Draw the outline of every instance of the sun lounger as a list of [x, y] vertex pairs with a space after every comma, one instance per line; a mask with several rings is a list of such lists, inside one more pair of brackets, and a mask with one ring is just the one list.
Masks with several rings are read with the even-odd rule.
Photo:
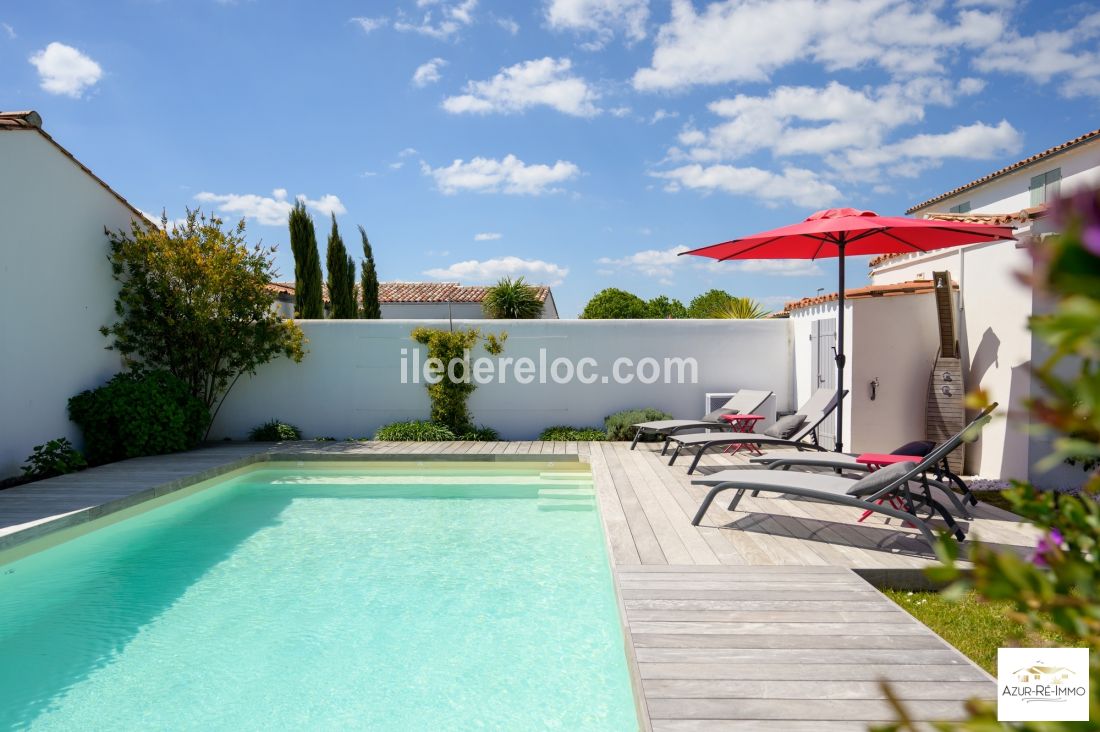
[[[813, 452], [794, 450], [778, 450], [750, 458], [750, 463], [765, 466], [769, 469], [788, 469], [796, 467], [828, 468], [838, 470], [861, 472], [869, 472], [872, 466], [858, 461], [859, 453]], [[950, 470], [945, 456], [932, 471], [932, 481], [941, 484], [949, 483], [956, 487], [972, 505], [977, 505], [978, 501], [969, 487], [961, 478]], [[971, 428], [975, 422], [992, 413], [998, 405], [993, 403], [962, 431], [949, 439], [954, 439]], [[926, 456], [927, 452], [923, 454], [909, 451], [904, 446], [892, 452], [898, 455], [914, 455], [922, 458]], [[940, 485], [945, 490], [951, 490], [949, 485]], [[964, 443], [960, 440], [956, 444], [956, 449]]]
[[[919, 506], [928, 507], [929, 515], [938, 514], [960, 542], [965, 535], [948, 510], [933, 497], [925, 476], [947, 454], [962, 442], [976, 439], [978, 432], [991, 418], [988, 410], [970, 424], [967, 429], [938, 446], [920, 462], [902, 462], [881, 469], [856, 480], [837, 474], [758, 469], [728, 469], [694, 480], [694, 484], [712, 486], [692, 521], [697, 526], [716, 497], [724, 491], [735, 490], [736, 494], [729, 507], [733, 512], [746, 491], [776, 493], [783, 495], [804, 497], [834, 504], [848, 506], [901, 519], [916, 526], [930, 546], [934, 545], [935, 538], [927, 522], [916, 514]], [[911, 482], [917, 482], [925, 489], [915, 494], [911, 489]], [[899, 509], [891, 499], [900, 498], [903, 506]]]
[[[648, 433], [667, 437], [689, 429], [708, 429], [728, 431], [732, 427], [729, 423], [722, 421], [721, 416], [733, 414], [753, 414], [773, 395], [772, 391], [739, 390], [724, 405], [699, 419], [661, 420], [635, 424], [636, 432], [631, 447], [633, 451], [641, 438]], [[666, 438], [664, 449], [669, 445]]]
[[[836, 408], [838, 403], [837, 392], [831, 389], [819, 389], [813, 393], [796, 413], [806, 419], [796, 432], [788, 437], [782, 437], [759, 433], [734, 433], [671, 435], [668, 440], [676, 445], [668, 465], [672, 465], [683, 449], [695, 449], [695, 455], [692, 463], [688, 470], [688, 474], [694, 473], [703, 454], [712, 447], [723, 447], [741, 445], [761, 445], [823, 451], [818, 441], [817, 430]], [[847, 390], [841, 392], [840, 399], [847, 395]]]

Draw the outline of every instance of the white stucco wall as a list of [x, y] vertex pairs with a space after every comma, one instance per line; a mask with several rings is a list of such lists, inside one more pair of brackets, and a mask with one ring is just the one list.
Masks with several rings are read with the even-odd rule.
[[[455, 325], [480, 327], [484, 332], [508, 332], [504, 357], [539, 359], [539, 348], [545, 348], [550, 361], [559, 357], [597, 359], [601, 366], [593, 372], [609, 376], [615, 358], [694, 357], [698, 364], [698, 383], [555, 384], [494, 383], [480, 386], [469, 401], [475, 422], [496, 428], [505, 438], [530, 439], [550, 425], [600, 426], [606, 415], [622, 409], [651, 406], [688, 419], [701, 416], [705, 392], [726, 392], [741, 388], [774, 390], [780, 410], [792, 404], [789, 326], [785, 320], [739, 321], [603, 321], [529, 320], [464, 322]], [[379, 321], [301, 321], [309, 342], [309, 353], [300, 365], [283, 360], [263, 366], [254, 378], [242, 380], [230, 395], [215, 424], [212, 436], [243, 438], [251, 428], [273, 417], [299, 426], [307, 436], [370, 437], [378, 427], [391, 421], [428, 418], [429, 402], [424, 384], [401, 383], [401, 349], [423, 348], [409, 339], [409, 331], [425, 322]], [[446, 328], [446, 320], [430, 324]]]
[[80, 445], [78, 430], [67, 420], [67, 400], [72, 394], [101, 384], [121, 369], [118, 354], [103, 349], [107, 342], [97, 329], [113, 320], [113, 298], [117, 292], [107, 259], [108, 245], [103, 229], [129, 229], [132, 212], [36, 131], [0, 131], [0, 276], [4, 285], [0, 289], [0, 342], [4, 345], [0, 364], [0, 476], [16, 474], [33, 446], [64, 435]]

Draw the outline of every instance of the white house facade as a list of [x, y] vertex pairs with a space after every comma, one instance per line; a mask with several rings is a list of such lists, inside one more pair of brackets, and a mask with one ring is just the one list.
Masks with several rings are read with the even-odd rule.
[[80, 445], [79, 430], [67, 419], [67, 400], [82, 390], [98, 386], [122, 369], [117, 352], [105, 350], [106, 340], [98, 329], [114, 320], [113, 303], [117, 292], [107, 257], [108, 243], [103, 228], [129, 230], [131, 220], [144, 220], [142, 215], [43, 131], [40, 118], [35, 112], [0, 112], [0, 263], [4, 285], [0, 290], [0, 343], [4, 344], [0, 367], [0, 477], [16, 474], [34, 446], [63, 436]]

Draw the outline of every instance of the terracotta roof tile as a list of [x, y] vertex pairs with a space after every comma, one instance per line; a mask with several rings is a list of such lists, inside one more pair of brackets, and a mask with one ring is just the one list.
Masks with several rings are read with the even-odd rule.
[[[946, 213], [936, 212], [923, 214], [923, 218], [931, 220], [950, 222], [987, 224], [994, 225], [1020, 225], [1047, 215], [1048, 209], [1044, 204], [1012, 213]], [[869, 261], [869, 267], [873, 268], [889, 261], [905, 256], [909, 256], [913, 253], [893, 253], [881, 255], [873, 258]]]
[[[899, 283], [884, 285], [873, 285], [860, 288], [845, 290], [845, 297], [850, 300], [932, 293], [934, 289], [934, 282], [930, 280], [913, 280]], [[786, 303], [785, 308], [787, 312], [837, 300], [839, 295], [835, 292], [811, 297], [807, 297], [800, 300]]]
[[906, 213], [912, 213], [918, 210], [1004, 175], [1076, 146], [1095, 139], [1100, 138], [1100, 129], [1097, 129], [1011, 164], [975, 180], [920, 203], [908, 209]]
[[[379, 286], [379, 302], [384, 303], [442, 303], [446, 302], [463, 303], [482, 303], [488, 289], [488, 286], [463, 286], [453, 282], [381, 282]], [[269, 288], [281, 295], [293, 297], [296, 285], [292, 282], [274, 282], [269, 284]], [[551, 288], [544, 285], [532, 285], [536, 290], [539, 301], [546, 302]], [[327, 300], [327, 286], [324, 291], [325, 300]]]

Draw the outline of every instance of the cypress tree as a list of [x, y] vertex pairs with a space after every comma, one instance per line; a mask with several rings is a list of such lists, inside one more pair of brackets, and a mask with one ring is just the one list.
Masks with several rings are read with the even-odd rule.
[[362, 308], [361, 317], [365, 319], [381, 319], [381, 312], [379, 298], [379, 287], [372, 249], [363, 226], [359, 226], [363, 249], [363, 261], [361, 267], [361, 288]]
[[291, 247], [295, 262], [295, 294], [296, 316], [305, 319], [322, 319], [324, 315], [321, 268], [314, 224], [303, 203], [298, 201], [289, 215], [289, 230]]
[[327, 245], [326, 265], [328, 272], [328, 289], [332, 309], [331, 316], [335, 319], [348, 319], [357, 317], [357, 310], [354, 295], [354, 263], [348, 255], [338, 229], [334, 213], [332, 219], [332, 226]]

